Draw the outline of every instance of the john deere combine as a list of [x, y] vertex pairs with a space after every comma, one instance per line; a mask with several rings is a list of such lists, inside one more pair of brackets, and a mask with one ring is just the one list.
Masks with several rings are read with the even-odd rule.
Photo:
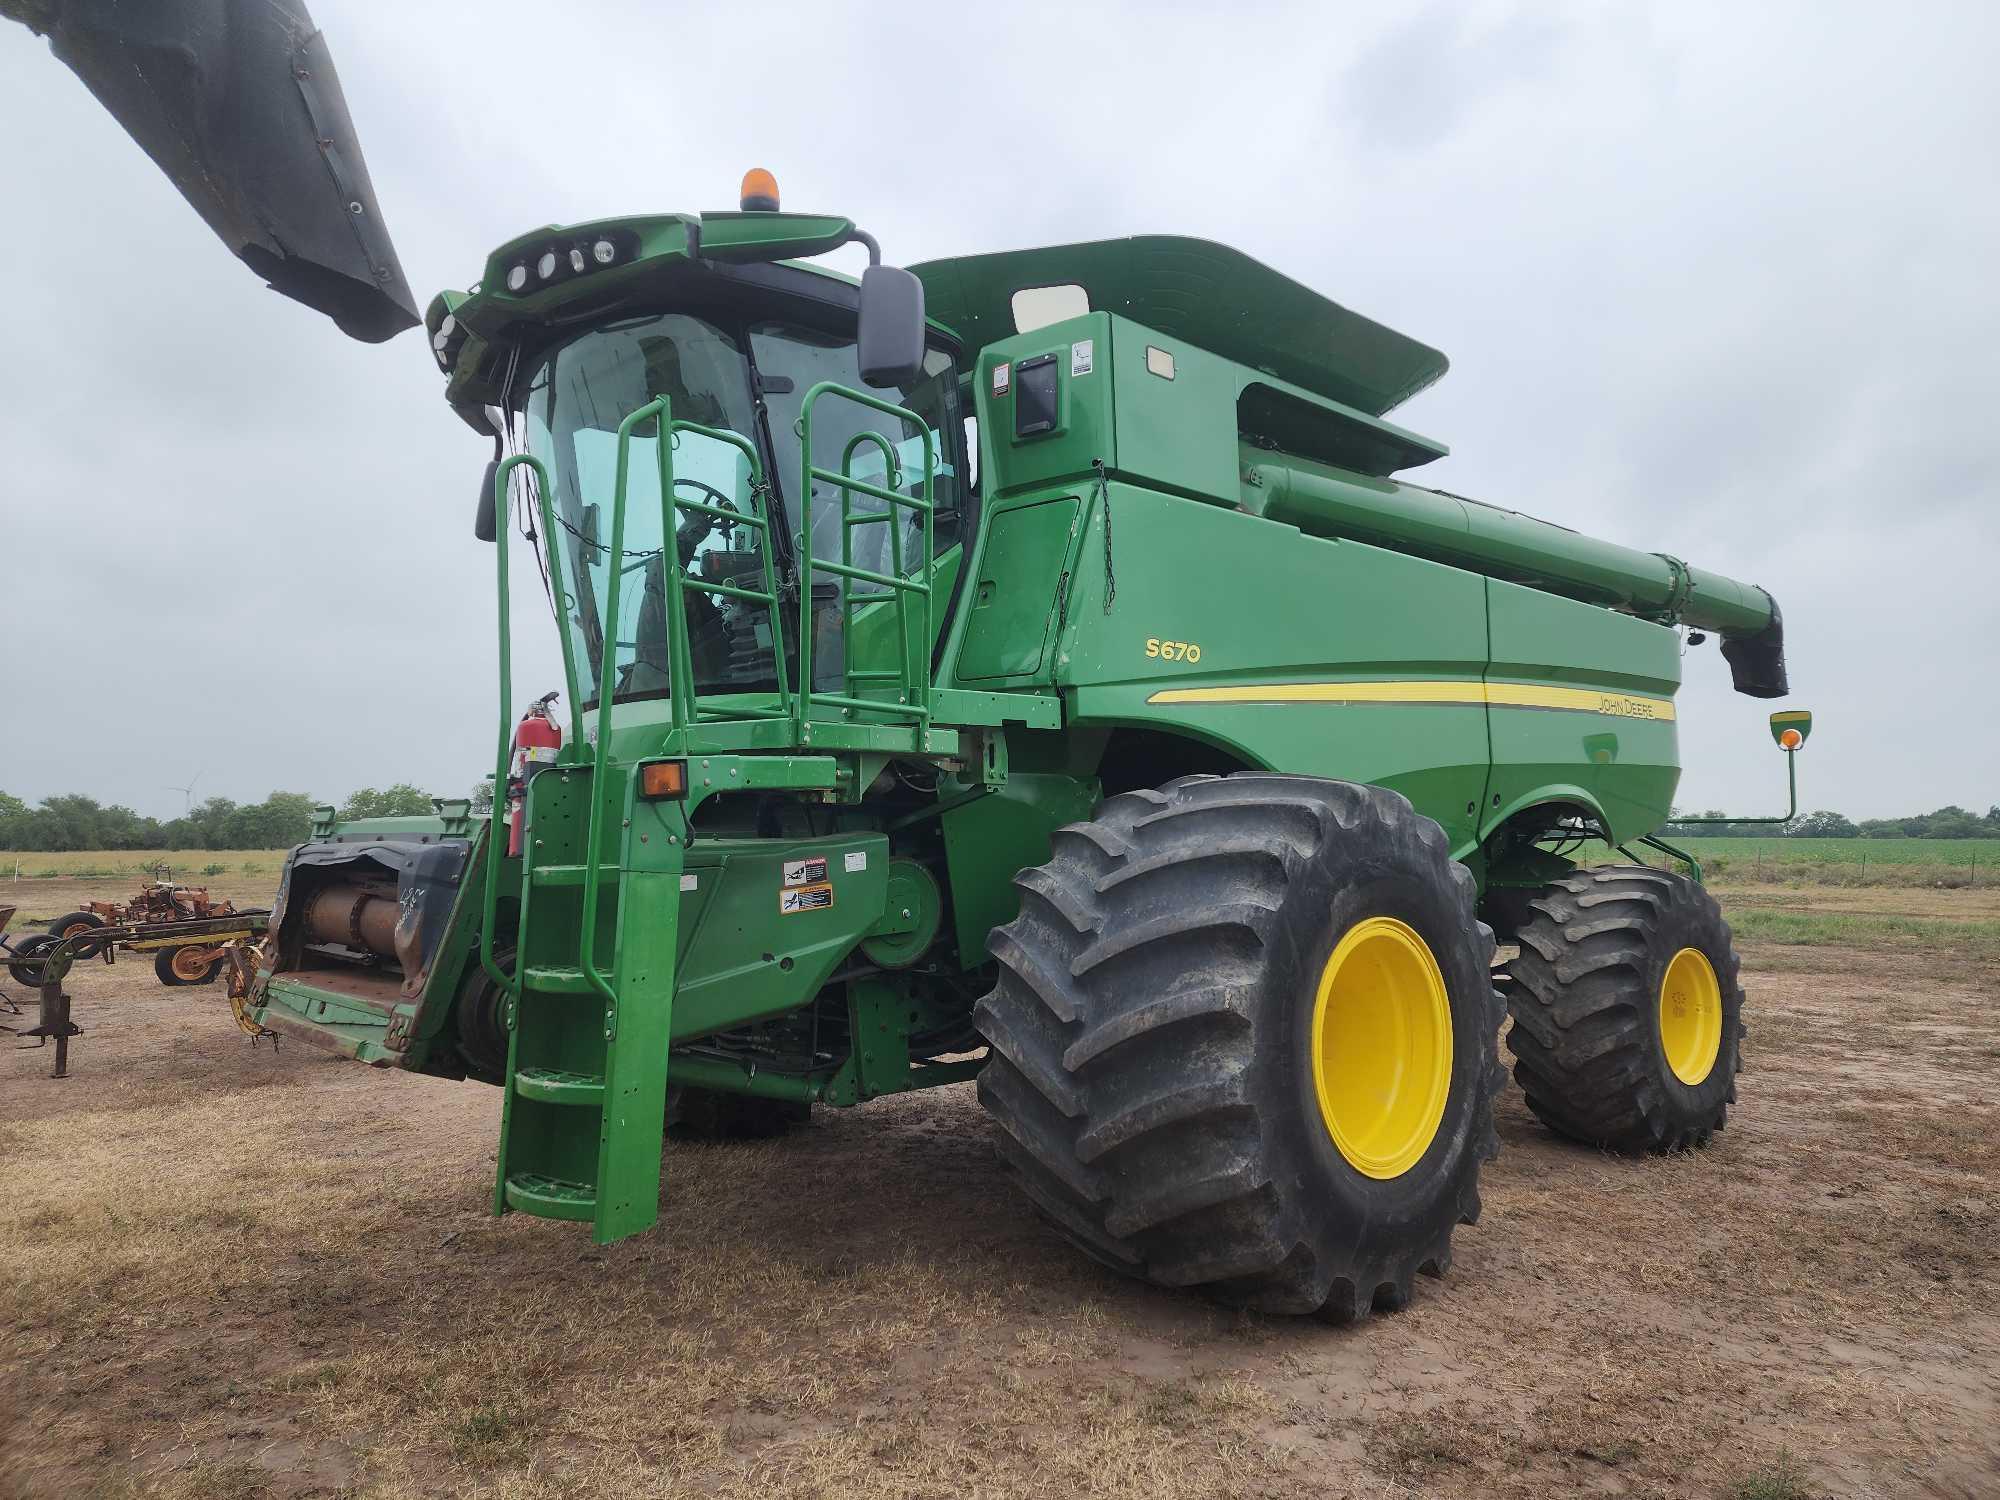
[[[1504, 1018], [1528, 1102], [1556, 1130], [1630, 1152], [1703, 1143], [1734, 1100], [1742, 997], [1728, 926], [1695, 879], [1640, 865], [1580, 868], [1567, 856], [1585, 839], [1655, 843], [1678, 780], [1675, 701], [1683, 644], [1715, 632], [1742, 693], [1786, 692], [1779, 609], [1762, 589], [1397, 478], [1447, 451], [1385, 416], [1445, 373], [1444, 356], [1216, 243], [1160, 236], [889, 266], [851, 219], [781, 212], [774, 183], [753, 172], [737, 212], [626, 217], [530, 231], [490, 254], [469, 291], [440, 293], [423, 321], [452, 409], [497, 446], [476, 529], [496, 546], [499, 694], [495, 813], [320, 826], [288, 865], [255, 993], [257, 1021], [379, 1065], [484, 1081], [505, 1089], [493, 1208], [587, 1222], [599, 1242], [646, 1230], [662, 1210], [662, 1133], [672, 1120], [768, 1131], [810, 1109], [973, 1080], [1027, 1197], [1081, 1249], [1120, 1270], [1252, 1307], [1344, 1319], [1400, 1305], [1478, 1212]], [[516, 756], [507, 553], [516, 530], [536, 549], [564, 658], [560, 748]], [[811, 262], [857, 241], [871, 260], [859, 282]], [[1494, 987], [1495, 939], [1520, 946]], [[525, 799], [510, 840], [509, 786]]]

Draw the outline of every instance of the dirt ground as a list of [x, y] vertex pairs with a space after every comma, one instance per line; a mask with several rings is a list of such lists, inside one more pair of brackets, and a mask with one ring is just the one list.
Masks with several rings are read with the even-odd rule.
[[[1985, 949], [1746, 945], [1750, 1035], [1741, 1107], [1711, 1150], [1631, 1163], [1551, 1139], [1508, 1091], [1480, 1224], [1459, 1230], [1454, 1267], [1403, 1311], [1348, 1329], [1239, 1316], [1113, 1277], [1058, 1243], [1005, 1181], [970, 1086], [833, 1112], [773, 1144], [669, 1147], [661, 1229], [601, 1251], [573, 1226], [487, 1213], [499, 1094], [247, 1042], [216, 990], [164, 991], [140, 962], [84, 969], [73, 984], [83, 1036], [66, 1082], [44, 1079], [49, 1053], [0, 1051], [0, 1495], [113, 1497], [706, 1495], [1051, 1497], [1676, 1495], [1754, 1499], [2000, 1495], [2000, 967]], [[1973, 908], [1899, 889], [1897, 911], [1992, 917], [2000, 894]]]

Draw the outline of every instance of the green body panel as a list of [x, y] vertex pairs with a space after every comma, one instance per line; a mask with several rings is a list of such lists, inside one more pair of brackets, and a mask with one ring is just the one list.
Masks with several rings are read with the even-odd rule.
[[[1444, 372], [1443, 356], [1223, 247], [1167, 236], [937, 261], [918, 268], [932, 315], [957, 333], [978, 441], [978, 493], [959, 496], [962, 539], [938, 551], [936, 433], [901, 434], [908, 413], [853, 385], [820, 379], [799, 404], [800, 468], [775, 504], [769, 439], [679, 421], [661, 394], [622, 416], [606, 546], [623, 554], [630, 438], [639, 427], [719, 439], [742, 450], [755, 503], [738, 508], [761, 586], [721, 588], [655, 552], [668, 688], [622, 702], [613, 660], [593, 668], [564, 633], [568, 734], [555, 766], [529, 779], [525, 858], [475, 858], [424, 993], [388, 1016], [303, 973], [263, 976], [261, 1006], [369, 1061], [450, 1072], [469, 1023], [453, 1005], [475, 963], [485, 975], [509, 1054], [494, 1208], [589, 1221], [604, 1241], [654, 1222], [668, 1084], [838, 1105], [969, 1078], [979, 1065], [970, 1007], [990, 978], [989, 933], [1017, 913], [1016, 872], [1045, 861], [1056, 829], [1089, 816], [1103, 795], [1197, 771], [1260, 769], [1382, 784], [1437, 821], [1473, 875], [1515, 898], [1568, 866], [1553, 844], [1588, 826], [1619, 843], [1649, 838], [1666, 822], [1679, 774], [1675, 716], [1684, 624], [1782, 655], [1781, 627], [1768, 594], [1725, 577], [1391, 477], [1447, 450], [1382, 415]], [[428, 327], [461, 415], [502, 399], [517, 355], [591, 320], [801, 295], [799, 277], [852, 309], [849, 280], [773, 259], [818, 254], [859, 236], [837, 215], [654, 215], [532, 231], [494, 252], [476, 293], [441, 295]], [[684, 598], [732, 591], [770, 610], [770, 691], [696, 687]], [[508, 289], [527, 257], [604, 237], [618, 248], [603, 265]], [[501, 710], [496, 786], [507, 783], [512, 719], [505, 528], [498, 551]], [[650, 442], [663, 538], [705, 505], [673, 490], [674, 443]], [[815, 455], [811, 413], [822, 400], [889, 426]], [[1067, 316], [1017, 332], [1015, 292], [1070, 287]], [[540, 535], [557, 534], [542, 460], [516, 454], [495, 480], [501, 514], [511, 467], [533, 473]], [[612, 616], [633, 565], [607, 570], [600, 616]], [[673, 761], [674, 786], [642, 796], [643, 767]], [[862, 567], [854, 535], [893, 538]], [[800, 534], [838, 538], [803, 558]], [[551, 590], [570, 594], [553, 552]]]
[[[1375, 476], [1426, 463], [1449, 453], [1445, 445], [1262, 369], [1237, 363], [1124, 318], [1109, 315], [1108, 388], [1117, 446], [1115, 467], [1158, 486], [1236, 504], [1242, 491], [1238, 444], [1250, 433], [1257, 442]], [[1053, 330], [1022, 336], [1029, 343]], [[1080, 388], [1090, 377], [1072, 377]]]
[[310, 1025], [318, 1040], [336, 1051], [377, 1066], [406, 1066], [405, 1058], [384, 1043], [392, 1016], [342, 994], [299, 981], [273, 977], [262, 991], [262, 1004], [251, 1011], [255, 1022], [284, 1036], [292, 1031], [291, 1023]]
[[1681, 678], [1678, 634], [1666, 627], [1508, 583], [1488, 580], [1490, 680], [1597, 690], [1629, 712], [1610, 714], [1489, 704], [1488, 713], [1492, 768], [1481, 831], [1487, 834], [1533, 804], [1567, 800], [1597, 816], [1614, 839], [1622, 842], [1659, 827], [1667, 817], [1680, 774], [1676, 719], [1640, 716], [1633, 711], [1650, 704], [1668, 715]]
[[986, 938], [994, 927], [1013, 920], [1019, 901], [1011, 880], [1016, 871], [1047, 860], [1051, 833], [1059, 826], [1089, 817], [1101, 794], [1095, 780], [1048, 773], [1014, 772], [1000, 790], [973, 799], [942, 815], [941, 822], [954, 903], [955, 939], [961, 963], [970, 969], [987, 962]]
[[920, 264], [912, 268], [927, 286], [930, 313], [958, 330], [972, 348], [997, 344], [1014, 332], [1013, 294], [1020, 288], [1069, 285], [1081, 288], [1093, 309], [1115, 310], [1166, 335], [1253, 368], [1260, 367], [1374, 414], [1386, 411], [1442, 377], [1449, 364], [1440, 351], [1341, 306], [1227, 245], [1180, 236], [1139, 236], [1134, 238], [969, 256]]
[[[677, 1042], [796, 1009], [814, 996], [837, 964], [884, 921], [889, 860], [887, 837], [875, 831], [796, 839], [701, 839], [688, 851], [684, 873], [696, 883], [680, 893], [683, 967], [672, 1038]], [[795, 910], [781, 910], [781, 897], [792, 890], [827, 885], [825, 907], [794, 903]], [[823, 875], [786, 885], [786, 866], [824, 866]]]
[[[1204, 689], [1249, 689], [1265, 683], [1481, 681], [1487, 656], [1486, 580], [1359, 543], [1305, 537], [1254, 516], [1112, 482], [1106, 488], [1114, 525], [1115, 600], [1105, 610], [1101, 508], [1081, 549], [1056, 671], [1075, 725], [1149, 726], [1225, 748], [1243, 765], [1390, 785], [1443, 825], [1459, 851], [1474, 845], [1489, 769], [1486, 709], [1473, 704], [1256, 703], [1159, 701], [1162, 694]], [[1200, 658], [1166, 660], [1158, 648], [1169, 642], [1193, 646]]]
[[[895, 611], [885, 603], [864, 606], [855, 612], [845, 640], [847, 661], [861, 670], [890, 671], [898, 662], [897, 619]], [[936, 558], [929, 572], [929, 582], [938, 601], [949, 600], [953, 595], [966, 556], [964, 546], [954, 546]], [[947, 621], [941, 606], [934, 614], [932, 645], [943, 633]]]
[[993, 679], [1042, 679], [1065, 572], [1064, 564], [1075, 538], [1080, 501], [1072, 495], [996, 507], [986, 520], [980, 570], [965, 605], [967, 624], [956, 659], [958, 679], [994, 687]]

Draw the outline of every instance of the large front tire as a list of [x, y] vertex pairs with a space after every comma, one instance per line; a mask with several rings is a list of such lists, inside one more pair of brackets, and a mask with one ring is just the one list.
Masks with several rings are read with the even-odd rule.
[[993, 1049], [978, 1089], [1026, 1195], [1079, 1248], [1117, 1269], [1167, 1286], [1199, 1288], [1231, 1305], [1345, 1321], [1406, 1303], [1417, 1271], [1443, 1274], [1455, 1226], [1477, 1219], [1479, 1166], [1497, 1151], [1490, 1110], [1504, 1076], [1495, 1051], [1501, 1005], [1489, 978], [1493, 936], [1474, 916], [1472, 877], [1452, 860], [1441, 829], [1392, 791], [1301, 776], [1195, 776], [1107, 800], [1094, 819], [1057, 830], [1049, 863], [1020, 873], [1021, 914], [991, 935], [1001, 977], [975, 1014]]
[[1520, 954], [1509, 963], [1510, 1051], [1529, 1106], [1550, 1128], [1585, 1143], [1637, 1155], [1704, 1145], [1725, 1123], [1740, 1062], [1743, 994], [1731, 932], [1713, 896], [1689, 878], [1649, 867], [1606, 866], [1577, 871], [1552, 883], [1530, 902], [1530, 918], [1519, 930]]

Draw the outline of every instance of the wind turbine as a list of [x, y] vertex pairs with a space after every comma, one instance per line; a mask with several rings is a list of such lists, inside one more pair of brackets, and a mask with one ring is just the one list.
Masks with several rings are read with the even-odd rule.
[[201, 774], [205, 774], [205, 768], [201, 769], [190, 780], [186, 786], [176, 786], [168, 785], [162, 789], [181, 790], [184, 794], [184, 802], [183, 817], [185, 818], [191, 809], [191, 797], [193, 788], [198, 782]]

